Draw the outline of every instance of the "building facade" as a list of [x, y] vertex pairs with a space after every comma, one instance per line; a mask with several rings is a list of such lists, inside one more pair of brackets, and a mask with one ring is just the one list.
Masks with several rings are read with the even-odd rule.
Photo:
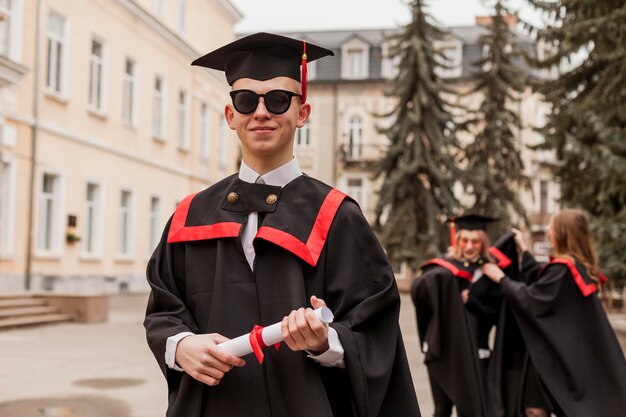
[[[385, 95], [391, 79], [397, 75], [397, 62], [389, 54], [388, 37], [399, 30], [393, 29], [330, 31], [290, 33], [286, 36], [305, 39], [333, 50], [336, 57], [315, 61], [309, 70], [310, 87], [309, 95], [313, 110], [309, 123], [296, 134], [296, 152], [303, 170], [327, 182], [335, 185], [356, 199], [370, 221], [374, 220], [377, 192], [382, 180], [373, 178], [374, 163], [384, 154], [388, 141], [377, 129], [394, 122], [387, 114], [394, 108], [395, 99]], [[527, 146], [542, 142], [542, 138], [533, 128], [543, 125], [548, 108], [538, 95], [531, 93], [530, 88], [521, 95], [514, 109], [521, 117], [523, 128], [517, 132], [518, 144], [525, 165], [526, 173], [532, 180], [532, 190], [518, 190], [531, 221], [529, 233], [536, 255], [547, 255], [548, 246], [545, 234], [549, 217], [558, 209], [559, 187], [552, 179], [552, 168], [556, 161], [551, 152], [529, 150]], [[488, 23], [485, 18], [477, 18], [476, 26], [448, 27], [449, 37], [437, 45], [451, 62], [450, 68], [440, 69], [440, 75], [459, 91], [467, 91], [471, 86], [471, 77], [475, 70], [473, 63], [482, 57], [484, 47], [480, 42], [480, 35], [486, 31], [484, 25]], [[463, 98], [462, 104], [470, 108], [477, 108], [482, 97], [474, 95]], [[531, 42], [520, 35], [518, 40], [526, 48], [535, 48]], [[472, 141], [472, 136], [467, 134], [459, 138], [463, 142]], [[466, 199], [461, 189], [455, 191], [460, 199]]]
[[189, 1], [185, 0], [0, 0], [0, 290], [51, 290], [76, 292], [93, 291], [113, 292], [145, 289], [145, 264], [159, 241], [164, 226], [179, 201], [188, 194], [204, 188], [237, 168], [239, 142], [224, 121], [223, 110], [228, 98], [228, 87], [222, 75], [189, 65], [193, 59], [234, 39], [233, 26], [242, 16], [228, 0]]

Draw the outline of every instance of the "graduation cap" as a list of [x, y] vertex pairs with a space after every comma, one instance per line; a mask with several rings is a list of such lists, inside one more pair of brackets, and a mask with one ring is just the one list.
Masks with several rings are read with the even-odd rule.
[[[275, 34], [261, 32], [240, 38], [205, 55], [193, 61], [192, 65], [200, 66], [225, 72], [228, 84], [231, 85], [240, 78], [249, 78], [262, 81], [281, 76], [289, 77], [302, 83], [302, 102], [306, 102], [307, 79], [306, 81], [307, 63], [329, 55], [335, 55], [331, 50], [307, 42]], [[302, 75], [299, 69], [302, 68]]]
[[494, 218], [473, 214], [466, 215], [457, 217], [450, 217], [447, 221], [450, 225], [450, 236], [451, 244], [454, 248], [455, 244], [455, 238], [456, 230], [481, 230], [485, 231], [489, 223], [499, 220]]

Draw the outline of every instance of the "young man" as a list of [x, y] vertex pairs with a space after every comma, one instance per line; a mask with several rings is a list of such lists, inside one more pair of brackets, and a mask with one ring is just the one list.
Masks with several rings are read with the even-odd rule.
[[457, 407], [457, 415], [464, 417], [479, 417], [487, 415], [485, 379], [488, 361], [491, 354], [488, 344], [489, 331], [497, 322], [499, 315], [500, 294], [497, 287], [490, 280], [482, 278], [482, 265], [495, 255], [504, 267], [512, 262], [497, 249], [489, 248], [489, 241], [485, 231], [487, 224], [494, 220], [483, 216], [467, 215], [453, 220], [457, 230], [451, 229], [452, 245], [446, 257], [430, 260], [421, 267], [423, 273], [413, 284], [411, 292], [417, 315], [418, 331], [428, 370], [435, 407], [435, 417], [450, 417], [453, 405]]
[[[277, 35], [261, 33], [245, 37], [197, 59], [193, 64], [225, 71], [233, 102], [224, 109], [229, 127], [237, 132], [242, 146], [241, 171], [182, 201], [165, 229], [162, 241], [149, 262], [147, 276], [152, 289], [145, 322], [149, 345], [167, 379], [169, 391], [168, 416], [312, 416], [420, 416], [398, 322], [399, 297], [392, 270], [384, 253], [357, 204], [346, 195], [302, 173], [292, 152], [295, 129], [305, 124], [312, 108], [306, 101], [306, 79], [300, 75], [300, 66], [333, 53], [325, 48]], [[238, 358], [221, 350], [216, 344], [251, 331], [255, 325], [268, 325], [281, 321], [285, 344], [276, 350], [265, 349], [262, 364], [252, 357]], [[312, 314], [312, 309], [326, 305], [334, 312], [335, 321], [327, 327]]]

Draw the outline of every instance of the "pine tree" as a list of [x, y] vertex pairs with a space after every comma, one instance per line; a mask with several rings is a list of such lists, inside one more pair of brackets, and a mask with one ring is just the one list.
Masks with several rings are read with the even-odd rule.
[[556, 174], [561, 186], [562, 204], [582, 208], [589, 212], [598, 243], [601, 266], [607, 275], [616, 280], [626, 281], [626, 167], [626, 2], [622, 0], [565, 0], [553, 1], [527, 0], [535, 7], [549, 16], [555, 22], [542, 30], [536, 30], [537, 38], [555, 51], [546, 59], [532, 61], [539, 68], [544, 70], [558, 65], [561, 70], [559, 76], [541, 83], [537, 88], [553, 106], [553, 111], [542, 131], [545, 136], [545, 148], [554, 149], [560, 162]]
[[520, 101], [519, 96], [525, 91], [527, 77], [520, 65], [521, 57], [511, 29], [505, 17], [511, 15], [501, 2], [497, 0], [490, 24], [485, 28], [489, 31], [478, 39], [486, 52], [483, 58], [473, 63], [477, 70], [475, 77], [476, 83], [467, 95], [481, 95], [482, 100], [477, 111], [473, 112], [468, 122], [469, 127], [476, 129], [474, 141], [468, 144], [465, 149], [468, 166], [467, 180], [469, 184], [467, 194], [474, 196], [474, 203], [469, 212], [499, 218], [499, 232], [510, 228], [512, 212], [516, 214], [517, 221], [526, 222], [525, 210], [519, 199], [518, 190], [522, 187], [530, 187], [530, 182], [523, 172], [524, 168], [520, 150], [516, 144], [516, 133], [522, 128], [519, 114], [513, 110], [514, 105]]
[[445, 38], [446, 33], [432, 24], [424, 11], [424, 0], [413, 0], [410, 6], [412, 11], [412, 21], [391, 39], [391, 55], [400, 57], [399, 75], [392, 81], [390, 95], [398, 100], [396, 108], [390, 114], [396, 121], [389, 127], [380, 131], [388, 136], [389, 146], [386, 154], [379, 163], [376, 174], [384, 176], [377, 207], [377, 225], [384, 245], [391, 260], [396, 263], [407, 262], [414, 267], [424, 260], [438, 255], [450, 243], [443, 221], [445, 217], [451, 215], [460, 205], [453, 193], [453, 187], [456, 179], [462, 177], [455, 160], [460, 150], [455, 134], [455, 127], [449, 104], [441, 97], [445, 94], [455, 94], [441, 82], [434, 69], [445, 61], [444, 56], [433, 48], [434, 42]]

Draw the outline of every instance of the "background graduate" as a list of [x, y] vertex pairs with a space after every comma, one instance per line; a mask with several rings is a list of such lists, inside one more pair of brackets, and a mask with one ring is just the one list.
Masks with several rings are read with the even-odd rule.
[[569, 209], [555, 215], [551, 221], [548, 234], [553, 248], [553, 260], [542, 269], [524, 247], [518, 231], [518, 241], [524, 253], [522, 271], [526, 276], [536, 274], [538, 278], [528, 277], [534, 283], [529, 285], [509, 279], [502, 270], [493, 264], [484, 265], [483, 271], [492, 281], [500, 284], [503, 296], [513, 312], [527, 346], [530, 360], [527, 365], [522, 386], [519, 415], [533, 416], [548, 416], [550, 411], [557, 416], [578, 417], [600, 417], [624, 415], [626, 408], [626, 361], [597, 294], [598, 289], [605, 279], [600, 272], [596, 254], [592, 244], [589, 226], [586, 216], [582, 211]]
[[[489, 240], [485, 231], [487, 224], [494, 219], [469, 214], [454, 220], [456, 231], [452, 228], [453, 244], [445, 257], [428, 261], [421, 268], [422, 274], [413, 284], [411, 292], [416, 309], [419, 336], [425, 356], [435, 407], [435, 417], [450, 417], [454, 404], [458, 415], [467, 417], [487, 415], [484, 382], [485, 372], [491, 352], [488, 343], [489, 331], [498, 320], [500, 299], [499, 288], [487, 279], [482, 277], [482, 265], [495, 259], [489, 252]], [[498, 250], [499, 261], [504, 269], [512, 263]]]
[[[183, 200], [166, 226], [162, 239], [149, 262], [147, 276], [152, 289], [144, 322], [150, 347], [167, 380], [169, 400], [168, 416], [264, 417], [399, 416], [416, 417], [420, 415], [398, 322], [400, 301], [392, 268], [357, 204], [345, 194], [302, 173], [292, 152], [295, 130], [305, 124], [312, 108], [306, 101], [306, 63], [333, 53], [325, 48], [277, 35], [262, 33], [241, 38], [196, 60], [193, 64], [225, 71], [233, 102], [224, 108], [229, 127], [237, 132], [242, 148], [241, 171]], [[251, 331], [254, 325], [268, 325], [281, 321], [285, 346], [265, 350], [262, 364], [252, 357], [238, 358], [219, 349], [216, 344]], [[334, 312], [335, 320], [329, 327], [317, 319], [308, 306], [315, 308], [326, 305]]]

